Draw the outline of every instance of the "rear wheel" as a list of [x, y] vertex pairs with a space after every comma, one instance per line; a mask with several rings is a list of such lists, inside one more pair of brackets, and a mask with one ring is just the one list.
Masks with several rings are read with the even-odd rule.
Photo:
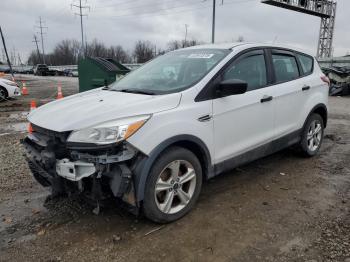
[[143, 206], [146, 217], [155, 222], [164, 223], [170, 222], [180, 218], [189, 212], [193, 207], [198, 198], [201, 189], [202, 181], [202, 169], [199, 161], [195, 155], [190, 151], [179, 147], [174, 147], [165, 151], [156, 161], [152, 168], [146, 183], [145, 196]]
[[302, 151], [303, 154], [308, 157], [311, 157], [317, 154], [321, 146], [323, 140], [324, 128], [324, 123], [322, 117], [318, 114], [312, 114], [309, 118], [306, 123], [302, 134], [302, 138], [300, 143], [300, 147]]
[[7, 99], [8, 98], [8, 94], [7, 90], [3, 87], [0, 86], [0, 101], [3, 101]]

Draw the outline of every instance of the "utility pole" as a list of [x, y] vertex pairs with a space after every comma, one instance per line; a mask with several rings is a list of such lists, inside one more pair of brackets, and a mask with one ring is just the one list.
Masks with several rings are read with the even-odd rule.
[[84, 14], [83, 11], [85, 9], [89, 9], [90, 12], [90, 6], [82, 6], [82, 2], [83, 1], [79, 0], [79, 5], [72, 4], [71, 7], [73, 6], [77, 8], [79, 8], [79, 13], [76, 13], [74, 14], [80, 16], [81, 34], [81, 43], [82, 53], [84, 57], [85, 55], [85, 50], [84, 39], [83, 22], [83, 16], [87, 16], [87, 14]]
[[45, 58], [44, 43], [43, 36], [44, 34], [43, 29], [47, 29], [48, 28], [42, 25], [46, 22], [42, 21], [41, 15], [39, 18], [39, 26], [36, 27], [40, 28], [40, 32], [39, 32], [41, 36], [42, 50], [42, 54], [43, 64], [45, 64]]
[[34, 40], [32, 42], [36, 44], [36, 48], [38, 57], [39, 60], [40, 58], [40, 53], [38, 45], [38, 40], [36, 35], [34, 35]]
[[184, 47], [188, 46], [187, 45], [187, 37], [188, 29], [189, 25], [187, 24], [185, 24], [185, 36]]
[[[213, 7], [212, 22], [212, 42], [214, 45], [215, 39], [215, 27], [216, 11], [216, 0], [213, 0]], [[225, 4], [224, 3], [224, 0], [221, 0], [221, 5]]]
[[13, 80], [14, 78], [13, 71], [12, 69], [11, 62], [10, 62], [7, 50], [5, 41], [2, 30], [1, 25], [0, 28], [0, 32], [2, 40], [3, 45], [7, 60], [9, 68], [10, 68], [10, 72], [12, 76]]
[[213, 0], [213, 7], [212, 22], [212, 44], [214, 44], [215, 40], [215, 22], [216, 6], [216, 0]]

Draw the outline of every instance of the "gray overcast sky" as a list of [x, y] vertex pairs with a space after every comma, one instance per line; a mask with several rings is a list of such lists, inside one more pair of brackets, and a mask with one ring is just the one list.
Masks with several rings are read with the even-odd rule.
[[[130, 51], [138, 39], [149, 40], [161, 48], [165, 48], [168, 41], [176, 39], [183, 39], [185, 32], [185, 24], [189, 24], [188, 39], [194, 38], [204, 42], [210, 42], [211, 36], [211, 0], [87, 0], [83, 0], [84, 5], [89, 5], [91, 9], [86, 20], [84, 16], [84, 27], [88, 41], [96, 38], [109, 46], [119, 44]], [[241, 36], [247, 41], [272, 42], [275, 38], [277, 43], [284, 43], [301, 48], [314, 54], [316, 53], [320, 22], [319, 18], [262, 4], [257, 0], [224, 0], [224, 5], [220, 5], [222, 0], [217, 0], [216, 42], [231, 42]], [[75, 10], [71, 9], [72, 0], [1, 0], [0, 13], [0, 22], [7, 40], [8, 49], [13, 50], [14, 46], [23, 58], [27, 58], [30, 51], [34, 49], [33, 36], [39, 30], [34, 26], [40, 15], [48, 28], [45, 40], [46, 52], [50, 52], [58, 41], [65, 39], [75, 39], [80, 40], [80, 19], [74, 16]], [[334, 55], [344, 55], [350, 51], [350, 15], [350, 0], [338, 0], [338, 5], [334, 45]]]

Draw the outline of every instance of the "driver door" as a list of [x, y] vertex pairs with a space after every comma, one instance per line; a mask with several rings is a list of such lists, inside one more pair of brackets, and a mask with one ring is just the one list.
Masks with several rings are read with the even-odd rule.
[[263, 50], [254, 50], [243, 54], [233, 61], [219, 77], [216, 82], [232, 79], [238, 79], [248, 82], [248, 88], [246, 93], [238, 95], [233, 95], [213, 100], [214, 141], [215, 159], [215, 163], [221, 163], [225, 161], [247, 152], [271, 141], [274, 135], [273, 124], [274, 111], [272, 87], [268, 87], [269, 80], [268, 77], [268, 70], [265, 55]]

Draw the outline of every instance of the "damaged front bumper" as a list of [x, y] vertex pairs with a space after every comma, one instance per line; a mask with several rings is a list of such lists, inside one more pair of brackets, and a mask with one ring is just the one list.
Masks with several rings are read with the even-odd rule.
[[56, 162], [56, 171], [57, 175], [70, 180], [73, 181], [79, 181], [83, 178], [88, 177], [96, 173], [96, 168], [94, 164], [80, 161], [70, 161], [69, 159], [65, 158], [66, 159], [58, 160]]
[[22, 142], [25, 149], [25, 156], [35, 179], [43, 186], [50, 186], [54, 195], [59, 194], [65, 194], [78, 193], [98, 202], [113, 197], [119, 198], [134, 207], [137, 207], [133, 177], [133, 168], [137, 159], [141, 153], [139, 152], [128, 143], [124, 142], [107, 147], [77, 145], [67, 144], [68, 133], [59, 133], [48, 130], [32, 125], [34, 132], [28, 135]]

